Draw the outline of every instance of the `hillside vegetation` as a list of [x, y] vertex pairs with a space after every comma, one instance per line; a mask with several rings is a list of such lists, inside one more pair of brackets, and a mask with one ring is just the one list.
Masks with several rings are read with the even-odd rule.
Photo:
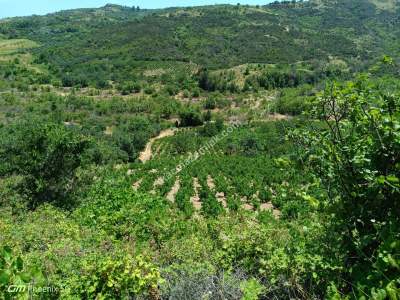
[[[12, 37], [27, 38], [41, 43], [43, 47], [38, 51], [40, 63], [49, 63], [59, 77], [69, 74], [75, 78], [85, 77], [93, 84], [102, 80], [124, 81], [127, 77], [135, 77], [138, 61], [168, 61], [191, 62], [203, 67], [218, 68], [248, 63], [293, 63], [301, 61], [327, 61], [333, 58], [343, 59], [354, 68], [359, 69], [384, 54], [394, 56], [398, 50], [400, 30], [398, 12], [398, 7], [391, 1], [341, 1], [317, 1], [271, 5], [261, 7], [227, 6], [170, 9], [159, 11], [139, 10], [115, 6], [107, 6], [103, 9], [67, 11], [42, 17], [19, 18], [3, 22], [0, 27], [1, 32]], [[388, 6], [392, 9], [381, 9]]]
[[400, 5], [394, 0], [312, 0], [275, 2], [264, 6], [222, 5], [150, 10], [108, 4], [102, 8], [69, 10], [43, 16], [19, 17], [0, 20], [0, 299], [117, 299], [248, 300], [267, 299], [400, 300]]

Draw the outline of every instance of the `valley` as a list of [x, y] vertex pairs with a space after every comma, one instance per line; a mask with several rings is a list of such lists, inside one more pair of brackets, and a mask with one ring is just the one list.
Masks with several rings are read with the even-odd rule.
[[392, 0], [312, 0], [308, 1], [284, 1], [255, 6], [242, 4], [168, 8], [154, 10], [110, 4], [99, 8], [75, 9], [39, 16], [0, 19], [0, 299], [126, 299], [171, 300], [353, 299], [397, 300], [400, 296], [400, 49], [400, 4]]

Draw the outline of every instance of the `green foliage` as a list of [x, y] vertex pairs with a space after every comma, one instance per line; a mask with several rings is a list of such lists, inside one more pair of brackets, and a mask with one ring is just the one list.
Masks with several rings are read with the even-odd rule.
[[215, 99], [209, 98], [207, 99], [206, 100], [204, 104], [204, 109], [211, 110], [215, 109], [216, 107], [216, 103]]
[[[138, 242], [153, 239], [155, 243], [160, 243], [174, 232], [175, 227], [181, 224], [172, 225], [175, 221], [174, 212], [170, 211], [166, 199], [159, 198], [156, 202], [150, 197], [140, 194], [135, 194], [129, 184], [118, 184], [105, 181], [94, 185], [88, 194], [87, 200], [79, 209], [75, 211], [75, 214], [82, 224], [95, 227], [99, 230], [102, 230], [119, 239], [127, 238], [131, 236], [138, 240]], [[111, 211], [116, 212], [106, 216]]]
[[121, 92], [122, 95], [127, 95], [133, 93], [138, 93], [141, 91], [141, 87], [140, 84], [132, 82], [125, 82], [125, 83], [118, 86], [118, 88]]
[[311, 100], [313, 96], [312, 95], [311, 86], [306, 85], [298, 88], [294, 89], [289, 88], [281, 90], [278, 100], [274, 103], [273, 110], [281, 114], [298, 115], [304, 112], [309, 110]]
[[262, 293], [264, 289], [265, 288], [254, 279], [250, 279], [242, 284], [243, 296], [242, 300], [257, 300]]
[[212, 191], [211, 191], [205, 186], [207, 185], [203, 183], [201, 191], [199, 196], [201, 200], [202, 204], [202, 212], [203, 212], [205, 216], [211, 217], [215, 217], [219, 215], [224, 211], [221, 203], [218, 202], [215, 196]]
[[[395, 40], [399, 37], [396, 9], [382, 12], [376, 9], [374, 1], [357, 0], [350, 2], [343, 0], [322, 5], [317, 1], [306, 1], [292, 5], [274, 5], [255, 7], [222, 5], [214, 7], [180, 8], [165, 10], [134, 10], [122, 7], [91, 10], [77, 10], [48, 15], [13, 19], [1, 25], [0, 31], [9, 37], [20, 37], [39, 42], [43, 46], [37, 50], [37, 63], [51, 66], [51, 72], [68, 86], [83, 86], [88, 84], [100, 87], [111, 80], [123, 85], [129, 77], [134, 81], [139, 76], [145, 81], [153, 79], [142, 76], [146, 70], [142, 65], [150, 65], [153, 70], [165, 69], [166, 63], [175, 62], [177, 66], [174, 71], [182, 74], [180, 65], [187, 69], [193, 67], [192, 62], [202, 67], [197, 77], [200, 87], [208, 91], [215, 90], [237, 92], [240, 86], [228, 78], [232, 75], [217, 76], [208, 70], [230, 67], [253, 62], [268, 63], [295, 63], [301, 61], [329, 61], [333, 57], [346, 61], [356, 70], [369, 64], [369, 58], [387, 53], [394, 56], [398, 53]], [[296, 72], [282, 77], [282, 72], [273, 72], [259, 77], [261, 86], [295, 86], [300, 82], [309, 82], [316, 78], [326, 76], [331, 78], [345, 73], [344, 68], [329, 68], [310, 77], [308, 73]], [[167, 71], [168, 75], [154, 75], [165, 78], [176, 76]], [[122, 89], [125, 93], [130, 89]]]
[[307, 72], [303, 72], [289, 71], [286, 72], [278, 70], [270, 70], [260, 75], [255, 78], [250, 78], [252, 77], [247, 78], [247, 82], [250, 86], [254, 85], [253, 82], [256, 82], [257, 86], [262, 87], [269, 90], [272, 89], [283, 88], [296, 87], [302, 84], [307, 83], [314, 83], [317, 79], [315, 74]]
[[67, 195], [72, 192], [74, 187], [75, 171], [81, 164], [82, 156], [89, 145], [89, 141], [85, 138], [75, 133], [64, 126], [49, 122], [44, 122], [34, 118], [34, 119], [20, 121], [12, 125], [1, 128], [0, 161], [0, 176], [9, 176], [15, 174], [23, 175], [23, 181], [21, 185], [22, 192], [26, 192], [30, 199], [29, 204], [30, 208], [35, 208], [39, 203], [46, 202], [55, 202], [64, 207], [69, 207], [72, 203], [67, 202]]
[[210, 122], [212, 118], [212, 115], [210, 110], [207, 110], [207, 112], [203, 114], [204, 123], [205, 122]]
[[399, 271], [396, 259], [397, 245], [394, 241], [399, 239], [399, 216], [400, 208], [397, 200], [400, 196], [399, 179], [400, 175], [399, 162], [400, 141], [399, 122], [400, 110], [399, 95], [390, 93], [378, 88], [366, 78], [363, 77], [344, 86], [331, 85], [315, 104], [315, 116], [325, 121], [326, 129], [312, 132], [308, 131], [304, 134], [302, 140], [308, 147], [304, 157], [310, 165], [312, 170], [330, 187], [329, 202], [337, 218], [333, 228], [337, 235], [348, 237], [341, 240], [346, 257], [345, 263], [348, 269], [348, 274], [361, 297], [365, 293], [374, 297], [379, 294], [384, 295], [390, 290], [389, 294], [393, 294], [398, 289]]
[[86, 299], [124, 299], [143, 294], [157, 293], [157, 287], [161, 280], [158, 268], [141, 256], [133, 257], [128, 255], [121, 257], [103, 257], [99, 260], [89, 261], [85, 262], [84, 268], [80, 277], [67, 288], [68, 292], [62, 296], [69, 297], [77, 296]]
[[190, 111], [184, 111], [180, 113], [180, 121], [179, 125], [182, 127], [188, 127], [195, 126], [199, 126], [203, 124], [203, 121], [201, 116], [199, 112], [188, 110]]
[[199, 131], [201, 135], [207, 137], [211, 137], [216, 135], [222, 131], [224, 127], [223, 121], [221, 118], [217, 118], [215, 122], [209, 122], [204, 125]]
[[[11, 299], [19, 294], [26, 293], [27, 291], [18, 289], [14, 292], [14, 287], [20, 286], [24, 286], [31, 281], [31, 275], [24, 271], [24, 265], [23, 261], [20, 256], [14, 258], [12, 251], [10, 247], [5, 246], [1, 249], [0, 254], [0, 299]], [[13, 287], [10, 289], [9, 287]]]
[[146, 143], [150, 137], [156, 133], [159, 129], [158, 125], [151, 122], [148, 118], [142, 117], [136, 117], [126, 121], [125, 123], [119, 125], [113, 133], [112, 139], [115, 143], [117, 147], [126, 153], [128, 157], [127, 161], [131, 161], [132, 162], [139, 156], [139, 152], [145, 147]]
[[83, 88], [88, 86], [88, 82], [87, 81], [84, 77], [83, 75], [79, 76], [73, 77], [71, 75], [67, 75], [63, 77], [62, 76], [61, 82], [62, 80], [62, 85], [65, 87], [79, 87]]
[[[199, 87], [205, 90], [210, 92], [215, 91], [226, 92], [228, 91], [232, 93], [238, 92], [239, 88], [234, 81], [235, 77], [234, 73], [230, 72], [226, 75], [226, 73], [221, 74], [215, 73], [217, 74], [211, 74], [206, 70], [201, 70], [197, 76], [198, 82]], [[215, 109], [215, 101], [208, 99], [205, 104], [207, 106], [204, 108]]]
[[0, 299], [28, 299], [28, 297], [39, 296], [41, 291], [46, 290], [45, 283], [46, 285], [46, 280], [42, 273], [39, 269], [26, 267], [21, 256], [15, 256], [11, 248], [5, 245], [0, 252]]
[[[154, 10], [108, 5], [102, 8], [66, 11], [54, 14], [9, 19], [0, 23], [0, 114], [0, 245], [6, 245], [0, 252], [0, 299], [209, 299], [398, 299], [400, 286], [399, 156], [400, 150], [398, 44], [400, 33], [398, 24], [399, 5], [392, 0], [282, 1], [263, 6], [225, 5]], [[56, 287], [51, 294], [33, 292], [9, 293], [8, 284]], [[151, 146], [152, 159], [143, 163], [137, 159], [146, 146]], [[371, 74], [349, 83], [329, 83], [350, 79], [365, 69]], [[169, 128], [176, 125], [173, 136], [154, 138], [164, 129]], [[327, 81], [325, 94], [318, 95]]]

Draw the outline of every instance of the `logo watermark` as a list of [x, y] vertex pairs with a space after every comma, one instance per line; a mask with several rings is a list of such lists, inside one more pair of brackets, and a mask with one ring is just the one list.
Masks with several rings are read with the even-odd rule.
[[9, 285], [7, 289], [7, 292], [12, 294], [13, 293], [17, 294], [20, 293], [27, 293], [32, 294], [47, 293], [51, 294], [52, 293], [59, 293], [62, 289], [61, 287], [51, 286], [36, 286], [32, 284], [19, 284], [17, 285]]

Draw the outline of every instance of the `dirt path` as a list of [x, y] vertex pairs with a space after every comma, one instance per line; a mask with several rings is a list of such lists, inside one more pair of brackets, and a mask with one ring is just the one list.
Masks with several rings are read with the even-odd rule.
[[143, 179], [139, 179], [139, 180], [135, 182], [132, 184], [132, 188], [136, 191], [140, 188], [141, 182], [142, 184]]
[[267, 202], [269, 203], [262, 203], [260, 206], [260, 210], [263, 211], [271, 211], [273, 215], [276, 219], [279, 219], [281, 215], [281, 214], [280, 210], [276, 209], [271, 202]]
[[215, 184], [213, 179], [209, 174], [207, 177], [207, 184], [210, 190], [214, 191], [215, 187]]
[[141, 152], [139, 156], [139, 160], [143, 162], [143, 163], [151, 159], [152, 155], [152, 146], [155, 141], [162, 138], [174, 135], [175, 131], [174, 129], [167, 129], [162, 131], [161, 131], [158, 136], [155, 137], [150, 139], [148, 143], [146, 145], [145, 149]]
[[288, 115], [287, 115], [276, 113], [272, 114], [271, 114], [267, 116], [267, 119], [272, 121], [289, 120], [293, 118], [292, 116]]
[[152, 190], [149, 193], [153, 195], [157, 194], [156, 193], [156, 189], [164, 184], [164, 179], [163, 177], [159, 177], [154, 181]]
[[174, 185], [171, 190], [166, 197], [169, 201], [173, 202], [175, 201], [175, 197], [178, 192], [180, 188], [180, 182], [179, 178], [177, 178], [174, 184]]
[[195, 195], [190, 198], [192, 199], [190, 199], [193, 205], [196, 210], [200, 210], [202, 205], [201, 201], [199, 197], [199, 190], [201, 187], [201, 185], [199, 183], [198, 178], [193, 178], [193, 186], [195, 194]]

